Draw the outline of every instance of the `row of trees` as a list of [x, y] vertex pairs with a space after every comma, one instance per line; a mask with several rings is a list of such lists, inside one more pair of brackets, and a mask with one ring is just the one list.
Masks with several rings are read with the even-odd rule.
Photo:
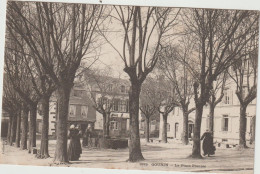
[[[56, 163], [68, 163], [67, 150], [67, 131], [68, 109], [70, 93], [73, 86], [75, 77], [82, 59], [93, 56], [104, 41], [112, 47], [121, 59], [124, 66], [124, 71], [128, 74], [131, 86], [129, 92], [130, 132], [129, 155], [129, 161], [134, 162], [144, 159], [141, 150], [139, 131], [139, 109], [141, 105], [143, 111], [150, 107], [148, 103], [140, 104], [139, 102], [142, 85], [147, 77], [155, 68], [169, 78], [165, 87], [170, 84], [170, 92], [159, 95], [159, 111], [163, 116], [165, 123], [167, 123], [167, 116], [175, 106], [181, 106], [184, 112], [185, 128], [183, 139], [184, 145], [188, 142], [187, 120], [190, 112], [196, 110], [192, 157], [200, 157], [200, 131], [203, 106], [208, 102], [215, 103], [214, 92], [214, 85], [224, 72], [229, 72], [231, 65], [239, 76], [246, 70], [241, 67], [252, 69], [248, 65], [256, 65], [257, 57], [258, 16], [255, 12], [228, 10], [194, 9], [182, 9], [129, 6], [113, 6], [106, 8], [100, 5], [69, 4], [30, 2], [8, 2], [7, 13], [7, 25], [5, 61], [5, 79], [4, 109], [9, 113], [12, 127], [10, 137], [14, 136], [13, 126], [17, 124], [16, 134], [18, 139], [20, 121], [22, 126], [22, 149], [25, 149], [27, 140], [28, 110], [30, 111], [29, 122], [29, 153], [36, 144], [36, 125], [37, 105], [42, 104], [43, 120], [40, 157], [48, 157], [48, 128], [49, 100], [54, 91], [57, 98], [56, 134], [57, 140], [54, 161]], [[107, 33], [112, 34], [106, 27], [112, 24], [118, 28], [122, 27], [121, 38], [123, 44], [119, 47], [108, 38]], [[241, 96], [241, 102], [247, 106], [256, 94], [256, 79], [252, 84], [248, 85], [248, 96]], [[106, 116], [107, 112], [99, 102], [95, 107]], [[241, 120], [241, 137], [244, 137], [245, 128], [242, 113]], [[177, 46], [170, 44], [176, 36], [181, 36]], [[189, 108], [189, 104], [192, 97], [195, 101], [195, 108]], [[240, 82], [247, 79], [237, 76], [236, 80]], [[250, 60], [251, 64], [244, 66], [245, 60]], [[167, 141], [166, 129], [165, 131], [163, 141]], [[256, 75], [256, 66], [252, 74]], [[237, 89], [243, 89], [239, 85]], [[183, 81], [177, 78], [182, 77]]]
[[[29, 139], [29, 153], [36, 144], [36, 119], [37, 105], [41, 102], [43, 115], [42, 124], [41, 153], [42, 157], [48, 157], [48, 134], [49, 100], [51, 95], [55, 90], [57, 99], [57, 139], [54, 162], [59, 163], [68, 162], [67, 151], [67, 126], [68, 110], [70, 91], [73, 86], [73, 82], [78, 68], [82, 59], [85, 55], [90, 54], [97, 44], [98, 35], [95, 31], [96, 27], [102, 23], [102, 18], [103, 6], [90, 5], [47, 3], [36, 3], [8, 2], [7, 13], [7, 39], [5, 57], [5, 65], [6, 75], [11, 83], [12, 87], [19, 96], [24, 106], [29, 108], [30, 112]], [[22, 137], [27, 137], [26, 125], [28, 121], [24, 113]], [[26, 148], [26, 141], [24, 141], [23, 149]]]
[[[171, 95], [167, 94], [172, 97], [175, 102], [171, 102], [169, 106], [167, 102], [164, 103], [163, 107], [166, 112], [160, 112], [163, 117], [164, 126], [162, 140], [165, 143], [165, 136], [168, 111], [170, 112], [176, 105], [183, 110], [183, 129], [182, 138], [183, 144], [188, 144], [188, 115], [195, 110], [195, 128], [194, 132], [192, 157], [201, 157], [200, 152], [200, 138], [201, 120], [204, 106], [208, 103], [210, 110], [210, 114], [209, 126], [211, 131], [214, 132], [214, 110], [217, 104], [221, 102], [228, 86], [233, 83], [236, 89], [236, 94], [240, 103], [239, 147], [246, 148], [246, 142], [245, 136], [246, 128], [246, 109], [249, 103], [253, 101], [256, 97], [257, 61], [258, 57], [257, 53], [258, 49], [258, 16], [256, 12], [239, 11], [209, 10], [196, 9], [192, 10], [182, 10], [181, 14], [183, 21], [181, 25], [183, 29], [179, 35], [178, 41], [174, 44], [167, 43], [160, 51], [159, 56], [160, 57], [156, 67], [158, 73], [165, 76], [167, 81], [172, 85], [167, 89], [175, 91]], [[161, 89], [156, 92], [149, 93], [151, 101], [158, 102], [158, 98], [154, 97], [155, 93], [160, 96]], [[192, 98], [195, 102], [195, 108], [189, 108]], [[156, 82], [165, 87], [165, 84], [158, 81]], [[158, 107], [158, 105], [153, 105], [153, 107]]]

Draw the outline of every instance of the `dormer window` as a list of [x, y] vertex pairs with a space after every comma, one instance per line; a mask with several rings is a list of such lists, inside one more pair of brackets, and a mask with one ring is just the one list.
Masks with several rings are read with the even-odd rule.
[[233, 96], [231, 95], [233, 95], [232, 90], [228, 89], [224, 90], [224, 92], [223, 103], [227, 105], [231, 105], [232, 103]]
[[88, 107], [86, 106], [81, 106], [81, 116], [86, 117], [88, 112]]
[[76, 106], [74, 105], [70, 105], [69, 108], [69, 113], [70, 117], [75, 117], [76, 115]]

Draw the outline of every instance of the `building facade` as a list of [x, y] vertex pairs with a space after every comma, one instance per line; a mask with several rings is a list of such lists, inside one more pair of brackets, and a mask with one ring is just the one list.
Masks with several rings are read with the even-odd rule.
[[[235, 92], [236, 92], [235, 83], [229, 83], [229, 86], [226, 87], [224, 91], [224, 96], [219, 104], [215, 107], [214, 118], [214, 141], [220, 143], [234, 144], [235, 145], [239, 143], [239, 131], [240, 109], [240, 104]], [[167, 134], [168, 138], [173, 138], [181, 141], [181, 137], [183, 130], [183, 115], [181, 107], [175, 107], [173, 111], [168, 115], [167, 126]], [[256, 98], [247, 107], [246, 121], [246, 139], [248, 142], [253, 134], [254, 136], [255, 127], [256, 105]], [[210, 110], [209, 105], [204, 106], [201, 127], [201, 136], [209, 127], [209, 116]], [[189, 137], [191, 141], [194, 131], [195, 111], [189, 114], [188, 123]], [[160, 134], [159, 138], [161, 139], [162, 134], [163, 122], [162, 115], [160, 115]], [[194, 103], [191, 102], [190, 108], [194, 107]]]
[[[93, 100], [98, 103], [102, 101], [105, 105], [104, 107], [106, 110], [109, 106], [110, 117], [109, 115], [109, 136], [112, 137], [128, 137], [129, 127], [130, 124], [129, 119], [129, 83], [127, 80], [116, 78], [107, 77], [105, 81], [106, 89], [108, 90], [101, 90], [99, 86], [96, 84], [90, 84], [91, 93], [92, 99]], [[96, 110], [96, 120], [94, 124], [94, 129], [98, 131], [102, 131], [103, 129], [103, 117], [102, 113], [101, 113]]]
[[[94, 107], [93, 109], [93, 104], [91, 100], [88, 96], [86, 92], [83, 88], [74, 87], [71, 91], [69, 103], [68, 124], [68, 128], [71, 124], [78, 125], [79, 125], [82, 131], [85, 131], [88, 125], [94, 126], [94, 124], [96, 120], [96, 113]], [[50, 100], [49, 122], [49, 135], [54, 135], [55, 137], [56, 131], [56, 127], [57, 107], [57, 100], [54, 93]], [[41, 133], [42, 122], [41, 121], [41, 113], [39, 112], [40, 108], [38, 106], [37, 123], [37, 133]]]

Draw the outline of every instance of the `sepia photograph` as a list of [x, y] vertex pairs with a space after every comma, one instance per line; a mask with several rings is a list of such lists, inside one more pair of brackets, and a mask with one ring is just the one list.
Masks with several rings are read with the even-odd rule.
[[221, 173], [254, 174], [255, 156], [256, 122], [259, 39], [259, 10], [151, 6], [141, 6], [110, 4], [100, 4], [64, 2], [22, 1], [8, 0], [6, 4], [6, 8], [5, 31], [3, 60], [2, 85], [0, 160], [1, 165], [43, 166], [51, 168], [59, 167], [112, 169], [207, 173]]

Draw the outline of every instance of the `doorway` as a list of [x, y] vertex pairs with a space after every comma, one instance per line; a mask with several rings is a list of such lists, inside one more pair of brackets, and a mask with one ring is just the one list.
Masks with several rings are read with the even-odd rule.
[[188, 138], [192, 138], [194, 131], [194, 123], [191, 121], [189, 121], [188, 124]]

